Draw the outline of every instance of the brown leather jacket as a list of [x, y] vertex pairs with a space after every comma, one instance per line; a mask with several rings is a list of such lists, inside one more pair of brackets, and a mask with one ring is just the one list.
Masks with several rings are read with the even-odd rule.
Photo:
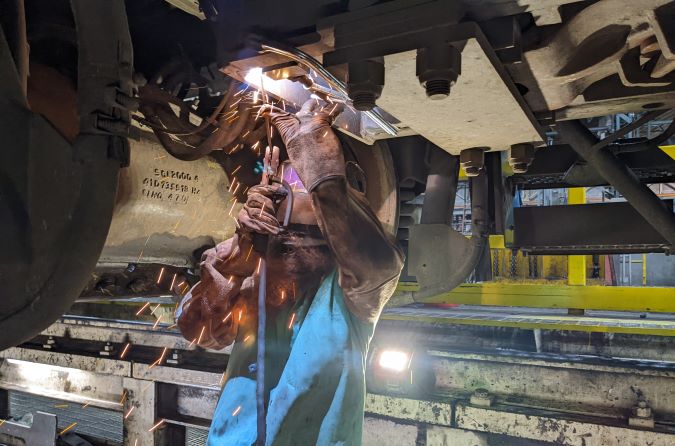
[[[324, 179], [311, 190], [312, 205], [320, 228], [334, 258], [339, 274], [339, 282], [344, 294], [347, 307], [358, 319], [372, 323], [377, 320], [385, 303], [394, 292], [403, 263], [403, 255], [392, 237], [386, 233], [370, 207], [364, 195], [349, 187], [344, 176], [332, 176]], [[177, 324], [186, 338], [206, 348], [224, 348], [235, 340], [242, 316], [255, 311], [255, 272], [259, 258], [251, 248], [251, 240], [249, 234], [236, 234], [233, 238], [221, 243], [204, 254], [202, 264], [202, 280], [187, 293], [179, 306], [177, 314]]]

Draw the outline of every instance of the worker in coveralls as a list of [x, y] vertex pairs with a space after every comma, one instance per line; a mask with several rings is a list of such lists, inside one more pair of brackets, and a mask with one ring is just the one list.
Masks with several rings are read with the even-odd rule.
[[178, 325], [187, 340], [197, 339], [202, 347], [222, 348], [235, 341], [224, 377], [224, 387], [214, 415], [207, 446], [250, 446], [256, 443], [256, 378], [257, 276], [258, 256], [252, 248], [252, 234], [269, 234], [265, 376], [267, 396], [266, 445], [361, 445], [365, 392], [365, 368], [368, 346], [383, 307], [395, 289], [403, 263], [401, 252], [375, 216], [363, 194], [351, 188], [346, 178], [345, 163], [340, 143], [330, 126], [331, 117], [313, 101], [306, 104], [298, 114], [272, 113], [271, 118], [285, 144], [290, 164], [282, 164], [284, 180], [293, 185], [295, 198], [290, 227], [281, 231], [277, 215], [283, 215], [285, 200], [278, 184], [252, 187], [238, 218], [240, 227], [234, 237], [206, 252], [201, 261], [201, 280], [184, 298], [178, 311]]

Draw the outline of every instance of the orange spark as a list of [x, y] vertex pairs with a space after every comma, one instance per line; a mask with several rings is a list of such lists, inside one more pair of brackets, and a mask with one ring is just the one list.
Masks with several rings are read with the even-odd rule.
[[240, 413], [241, 409], [241, 406], [239, 406], [232, 412], [232, 416], [236, 416]]
[[238, 322], [240, 322], [242, 319], [243, 313], [243, 309], [241, 310], [239, 310], [238, 318]]
[[76, 422], [74, 422], [67, 427], [62, 430], [59, 434], [60, 435], [62, 435], [73, 428], [79, 423]]
[[232, 171], [232, 175], [236, 174], [241, 168], [243, 166], [239, 165]]
[[189, 348], [193, 346], [193, 345], [196, 341], [198, 339], [194, 338], [189, 345]]
[[197, 345], [199, 345], [200, 344], [205, 331], [206, 326], [203, 326], [197, 341]]
[[128, 419], [128, 418], [131, 414], [135, 408], [135, 406], [132, 406], [127, 412], [124, 416], [124, 419]]
[[148, 430], [148, 432], [152, 432], [158, 428], [167, 421], [164, 419], [163, 419], [160, 421]]
[[288, 327], [289, 331], [291, 329], [295, 320], [296, 315], [297, 314], [293, 313], [290, 319], [290, 321]]
[[120, 360], [121, 358], [122, 360], [128, 351], [130, 347], [131, 343], [129, 341], [124, 348], [120, 356]]
[[235, 201], [237, 200], [233, 200], [233, 203], [231, 208], [229, 212], [228, 211], [228, 215], [232, 216], [231, 215], [231, 214], [235, 207], [237, 202]]
[[281, 301], [284, 301], [285, 297], [285, 292], [283, 289], [281, 292]]
[[159, 276], [157, 280], [157, 284], [160, 284], [161, 281], [164, 273], [165, 269], [163, 266], [160, 271], [160, 272]]
[[155, 311], [160, 307], [160, 304], [157, 304], [151, 311], [151, 315], [154, 315]]
[[[226, 375], [225, 371], [222, 375], [220, 382], [220, 384], [218, 385], [222, 386], [224, 382]], [[1, 423], [0, 425], [1, 427]]]
[[222, 321], [223, 323], [225, 322], [232, 316], [232, 312], [230, 311]]
[[153, 330], [156, 329], [160, 322], [162, 318], [162, 315], [160, 315], [157, 319], [153, 326]]
[[245, 343], [251, 338], [251, 335], [247, 335], [243, 340], [244, 344]]
[[249, 261], [248, 260], [253, 248], [253, 245], [250, 246], [250, 247], [247, 255], [245, 261]]
[[258, 262], [258, 264], [256, 268], [255, 274], [258, 274], [260, 269], [261, 265], [262, 258], [260, 258]]
[[177, 287], [181, 288], [180, 287], [185, 284], [185, 281], [180, 282], [177, 286]]
[[84, 404], [84, 406], [83, 404], [81, 408], [85, 408], [88, 407], [91, 403], [92, 402], [88, 402]]
[[56, 408], [67, 408], [70, 406], [67, 404], [58, 404], [53, 406]]
[[150, 302], [147, 302], [136, 314], [138, 317], [150, 304]]
[[123, 405], [127, 397], [128, 391], [126, 390], [125, 389], [120, 400], [119, 404], [122, 405]]
[[175, 273], [172, 280], [170, 288], [170, 290], [173, 290], [175, 282], [177, 275], [177, 273]]

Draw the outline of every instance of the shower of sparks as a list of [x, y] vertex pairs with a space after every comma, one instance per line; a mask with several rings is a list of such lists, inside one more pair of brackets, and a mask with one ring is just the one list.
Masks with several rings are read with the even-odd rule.
[[161, 280], [162, 280], [165, 269], [166, 268], [162, 267], [159, 274], [157, 281], [157, 284], [160, 284]]
[[235, 184], [239, 183], [238, 182], [236, 178], [233, 178], [233, 180], [228, 188], [228, 192], [231, 192]]
[[243, 309], [241, 310], [239, 310], [238, 318], [238, 322], [241, 322], [243, 315]]
[[160, 421], [148, 430], [148, 432], [152, 432], [158, 428], [166, 422], [166, 421], [167, 420], [163, 419]]
[[337, 108], [339, 104], [335, 104], [332, 109], [327, 113], [330, 115], [334, 114], [333, 113]]
[[252, 252], [253, 247], [251, 244], [251, 247], [250, 247], [246, 257], [245, 261], [248, 261], [249, 257]]
[[285, 299], [285, 290], [282, 290], [281, 293], [281, 301], [283, 302]]
[[135, 314], [138, 316], [150, 305], [150, 302], [145, 303], [147, 304], [142, 305], [144, 306]]
[[231, 208], [229, 212], [228, 213], [229, 216], [231, 216], [231, 214], [235, 207], [237, 202], [236, 200], [233, 200], [233, 203]]
[[123, 405], [126, 400], [128, 393], [127, 389], [126, 391], [125, 389], [120, 399], [119, 405]]
[[234, 175], [240, 170], [242, 166], [240, 165], [239, 165], [232, 171], [232, 175]]
[[157, 328], [162, 318], [162, 315], [160, 315], [157, 319], [153, 326], [153, 330]]
[[131, 345], [131, 342], [128, 342], [124, 348], [120, 355], [120, 359], [123, 359], [128, 351]]
[[170, 286], [170, 290], [173, 290], [176, 278], [177, 278], [177, 274], [176, 272], [173, 276], [172, 281]]
[[322, 136], [322, 138], [324, 138], [328, 135], [329, 131], [327, 129], [326, 131]]
[[131, 414], [135, 408], [135, 406], [132, 406], [126, 413], [124, 416], [124, 419], [128, 419]]
[[222, 321], [223, 323], [230, 319], [232, 315], [232, 314], [231, 310]]
[[245, 343], [251, 338], [251, 335], [247, 335], [243, 340], [244, 344]]
[[183, 285], [187, 282], [183, 281], [181, 282], [176, 286], [179, 288], [183, 286]]
[[291, 316], [290, 321], [288, 325], [288, 326], [289, 331], [292, 327], [295, 320], [296, 315], [294, 312]]
[[262, 260], [262, 258], [260, 258], [257, 265], [256, 269], [255, 274], [259, 274], [260, 269]]
[[92, 402], [88, 402], [86, 403], [80, 407], [83, 408], [81, 409], [87, 408], [91, 403]]
[[205, 329], [207, 327], [203, 326], [201, 330], [200, 334], [197, 341], [197, 345], [199, 345], [201, 343], [203, 335], [204, 335]]
[[74, 422], [68, 426], [61, 431], [60, 431], [59, 435], [62, 435], [70, 430], [75, 427], [78, 423], [79, 422]]
[[236, 416], [240, 413], [241, 409], [241, 406], [239, 406], [232, 412], [232, 416], [234, 417]]
[[154, 315], [155, 311], [161, 306], [161, 304], [157, 304], [151, 311], [151, 315]]

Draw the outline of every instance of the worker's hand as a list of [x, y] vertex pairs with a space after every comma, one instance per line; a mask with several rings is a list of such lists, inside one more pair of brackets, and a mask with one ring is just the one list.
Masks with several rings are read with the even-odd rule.
[[247, 201], [238, 216], [238, 220], [243, 231], [258, 233], [263, 234], [276, 235], [281, 232], [281, 225], [276, 217], [276, 213], [281, 202], [286, 196], [286, 192], [281, 185], [274, 183], [269, 185], [260, 185], [251, 187], [248, 192]]
[[331, 127], [331, 123], [341, 110], [341, 106], [337, 104], [327, 104], [313, 99], [306, 102], [296, 115], [277, 111], [271, 111], [270, 115], [272, 122], [277, 128], [284, 143], [291, 162], [309, 192], [319, 183], [326, 178], [345, 175], [345, 163], [340, 142]]

